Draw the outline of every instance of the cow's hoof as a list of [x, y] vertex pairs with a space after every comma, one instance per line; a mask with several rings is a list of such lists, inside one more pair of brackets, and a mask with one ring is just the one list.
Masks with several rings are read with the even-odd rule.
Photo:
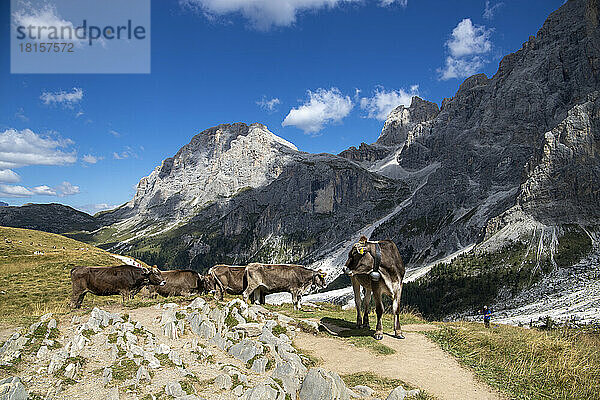
[[383, 338], [383, 334], [381, 333], [375, 333], [373, 337], [374, 337], [375, 340], [382, 340]]
[[405, 336], [401, 333], [397, 334], [394, 336], [398, 339], [405, 339]]

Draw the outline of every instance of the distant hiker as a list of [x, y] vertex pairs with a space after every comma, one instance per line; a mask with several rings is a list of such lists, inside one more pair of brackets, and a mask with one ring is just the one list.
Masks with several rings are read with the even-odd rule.
[[485, 307], [484, 305], [483, 312], [484, 326], [487, 328], [491, 327], [490, 326], [491, 312], [487, 305]]

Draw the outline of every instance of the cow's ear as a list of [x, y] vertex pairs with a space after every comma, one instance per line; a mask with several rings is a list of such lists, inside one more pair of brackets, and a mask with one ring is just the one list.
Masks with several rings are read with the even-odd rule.
[[143, 267], [141, 267], [143, 274], [146, 275], [150, 274], [150, 272], [147, 268]]
[[357, 250], [359, 253], [359, 254], [363, 255], [365, 253], [366, 247], [362, 246], [357, 246]]
[[321, 277], [324, 278], [326, 277], [327, 273], [320, 270], [318, 272]]

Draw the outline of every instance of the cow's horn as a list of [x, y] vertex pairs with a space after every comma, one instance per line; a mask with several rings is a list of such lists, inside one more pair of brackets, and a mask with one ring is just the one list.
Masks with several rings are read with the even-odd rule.
[[359, 240], [359, 243], [363, 244], [367, 242], [368, 240], [366, 236], [362, 235]]
[[150, 272], [147, 268], [143, 267], [141, 267], [142, 270], [144, 274], [149, 274]]

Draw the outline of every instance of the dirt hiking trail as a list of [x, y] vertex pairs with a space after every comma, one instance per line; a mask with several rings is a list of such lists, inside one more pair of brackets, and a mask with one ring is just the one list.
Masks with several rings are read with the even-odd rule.
[[343, 340], [330, 336], [301, 333], [294, 339], [294, 344], [299, 348], [310, 351], [313, 355], [323, 360], [323, 368], [336, 372], [341, 375], [363, 372], [371, 372], [381, 376], [405, 381], [426, 391], [441, 400], [496, 400], [506, 398], [485, 384], [477, 380], [472, 372], [464, 368], [453, 358], [418, 331], [438, 329], [431, 325], [406, 325], [402, 328], [407, 339], [401, 340], [385, 335], [381, 343], [397, 351], [391, 355], [376, 355], [367, 349], [357, 347]]

